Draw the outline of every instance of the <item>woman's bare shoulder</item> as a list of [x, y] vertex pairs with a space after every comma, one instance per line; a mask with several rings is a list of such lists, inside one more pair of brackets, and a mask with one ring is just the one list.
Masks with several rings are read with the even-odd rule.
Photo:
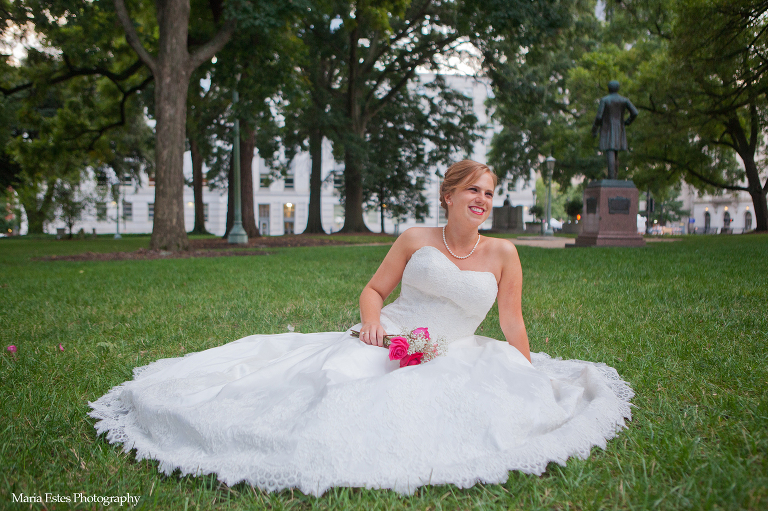
[[426, 235], [432, 236], [436, 232], [440, 231], [441, 229], [437, 227], [419, 227], [415, 226], [407, 229], [399, 236], [422, 237]]
[[516, 270], [520, 268], [520, 263], [517, 249], [510, 239], [500, 238], [486, 238], [489, 242], [489, 253], [501, 270], [500, 274]]
[[486, 237], [489, 246], [494, 255], [501, 257], [517, 257], [517, 251], [513, 242], [509, 239], [504, 238]]
[[432, 245], [437, 234], [440, 229], [435, 227], [410, 227], [398, 237], [398, 243], [402, 238], [402, 242], [412, 248], [414, 251], [426, 245]]

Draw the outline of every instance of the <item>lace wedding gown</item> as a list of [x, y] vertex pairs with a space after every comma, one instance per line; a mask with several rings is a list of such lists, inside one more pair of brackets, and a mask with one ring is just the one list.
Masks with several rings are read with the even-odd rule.
[[366, 345], [345, 331], [307, 334], [253, 335], [216, 348], [178, 358], [160, 360], [134, 370], [134, 379], [115, 387], [91, 405], [98, 433], [106, 432], [110, 443], [122, 443], [125, 451], [136, 449], [136, 459], [155, 459], [164, 473], [213, 474], [230, 486], [242, 481], [270, 491], [293, 487], [316, 496], [335, 486], [390, 488], [407, 495], [422, 485], [451, 483], [464, 488], [479, 482], [502, 483], [511, 469], [540, 475], [551, 461], [563, 464], [571, 456], [587, 457], [593, 446], [604, 447], [630, 416], [631, 389], [610, 366], [575, 360], [555, 360], [544, 354], [532, 354], [533, 364], [508, 343], [473, 334], [495, 301], [498, 286], [492, 273], [462, 271], [434, 247], [424, 247], [413, 254], [404, 271], [400, 297], [382, 310], [381, 321], [388, 333], [405, 333], [419, 327], [428, 327], [430, 335], [451, 341], [446, 354], [422, 365], [401, 368], [389, 359], [387, 349]]

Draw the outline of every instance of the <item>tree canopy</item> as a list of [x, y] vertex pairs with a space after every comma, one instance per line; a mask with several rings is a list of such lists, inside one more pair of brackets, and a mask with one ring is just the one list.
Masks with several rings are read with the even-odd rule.
[[[762, 159], [768, 113], [766, 70], [768, 3], [756, 0], [607, 0], [604, 21], [596, 17], [594, 0], [309, 0], [254, 2], [250, 0], [180, 0], [146, 1], [20, 0], [1, 4], [4, 38], [35, 37], [39, 42], [19, 64], [6, 57], [0, 78], [0, 175], [3, 185], [14, 184], [34, 230], [40, 230], [54, 208], [56, 183], [76, 184], [85, 168], [110, 166], [154, 173], [156, 188], [153, 248], [182, 249], [187, 246], [183, 217], [182, 155], [188, 139], [198, 168], [207, 160], [217, 171], [228, 167], [228, 158], [216, 156], [229, 148], [229, 128], [236, 117], [243, 127], [241, 173], [248, 176], [254, 146], [273, 167], [276, 178], [288, 169], [285, 160], [308, 146], [312, 160], [309, 232], [321, 232], [319, 196], [322, 139], [331, 140], [336, 160], [344, 162], [345, 232], [366, 231], [362, 212], [372, 206], [391, 216], [426, 213], [422, 193], [426, 168], [466, 152], [477, 132], [466, 103], [437, 81], [435, 96], [415, 94], [414, 85], [421, 72], [443, 73], [456, 59], [490, 77], [495, 97], [489, 104], [499, 129], [487, 159], [502, 180], [528, 179], [550, 153], [558, 159], [553, 178], [565, 192], [574, 176], [601, 177], [605, 166], [588, 131], [608, 81], [615, 78], [642, 113], [630, 132], [630, 152], [621, 154], [620, 177], [633, 179], [638, 186], [673, 190], [683, 179], [705, 192], [744, 191], [751, 195], [758, 230], [768, 230], [768, 180]], [[147, 118], [154, 119], [155, 152], [147, 145]], [[244, 208], [253, 216], [252, 191], [246, 179]], [[212, 83], [207, 93], [197, 86], [203, 77]], [[235, 108], [230, 99], [235, 88], [242, 99]]]

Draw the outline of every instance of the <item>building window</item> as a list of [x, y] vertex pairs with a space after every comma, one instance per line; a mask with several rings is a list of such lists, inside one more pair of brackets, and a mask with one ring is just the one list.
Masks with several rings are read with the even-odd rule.
[[102, 190], [106, 190], [108, 186], [108, 178], [105, 172], [100, 171], [96, 173], [97, 186]]
[[96, 203], [96, 213], [97, 221], [106, 221], [107, 217], [107, 206], [105, 202], [100, 202]]
[[123, 201], [122, 205], [123, 209], [123, 219], [126, 221], [132, 221], [132, 203], [124, 201]]
[[709, 231], [710, 230], [711, 222], [711, 216], [709, 212], [705, 212], [704, 219], [704, 225], [705, 233]]
[[209, 203], [205, 202], [203, 204], [203, 220], [207, 222], [208, 220], [208, 204]]
[[260, 176], [260, 187], [263, 188], [267, 188], [271, 185], [272, 181], [270, 173], [261, 173]]
[[285, 187], [285, 189], [294, 189], [294, 175], [292, 174], [287, 174], [284, 179]]
[[746, 211], [744, 215], [744, 231], [748, 231], [752, 229], [752, 216], [750, 211]]
[[283, 216], [284, 224], [284, 234], [294, 234], [295, 210], [295, 205], [291, 203], [285, 203], [284, 206]]
[[262, 236], [269, 236], [270, 214], [270, 204], [258, 204], [259, 220], [259, 231]]
[[155, 186], [155, 179], [153, 175], [148, 175], [148, 185], [151, 186]]
[[725, 229], [730, 227], [731, 219], [730, 213], [726, 211], [724, 214], [723, 221]]
[[341, 171], [334, 171], [333, 176], [333, 185], [335, 189], [342, 189], [344, 186], [344, 179], [343, 172]]
[[148, 221], [152, 222], [154, 218], [154, 203], [148, 203]]
[[132, 185], [133, 181], [132, 177], [130, 174], [126, 173], [122, 175], [121, 184], [127, 186], [128, 186]]

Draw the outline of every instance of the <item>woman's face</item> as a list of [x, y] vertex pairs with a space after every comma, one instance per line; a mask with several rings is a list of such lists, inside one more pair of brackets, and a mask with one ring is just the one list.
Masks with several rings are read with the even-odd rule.
[[494, 185], [493, 180], [489, 172], [485, 172], [473, 177], [458, 187], [451, 193], [446, 195], [445, 199], [448, 204], [449, 220], [466, 219], [479, 226], [489, 217], [493, 203]]

